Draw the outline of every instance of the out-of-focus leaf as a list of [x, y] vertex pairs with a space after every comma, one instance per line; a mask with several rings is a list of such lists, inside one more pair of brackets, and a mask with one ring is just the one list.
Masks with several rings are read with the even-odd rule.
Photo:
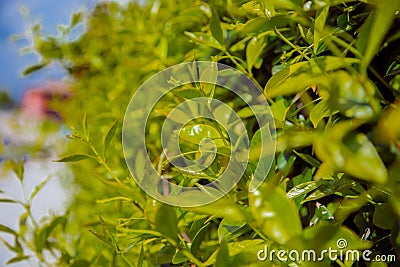
[[15, 231], [8, 227], [4, 225], [0, 224], [0, 232], [8, 233], [13, 235], [17, 235], [17, 233]]
[[278, 16], [272, 17], [271, 19], [264, 17], [258, 17], [254, 19], [247, 21], [245, 25], [241, 28], [239, 30], [240, 35], [242, 36], [246, 36], [250, 34], [257, 34], [263, 32], [269, 31], [273, 31], [275, 27], [277, 28], [281, 28], [291, 23], [295, 23], [295, 20], [289, 18], [289, 16], [284, 15], [280, 15]]
[[39, 192], [49, 181], [51, 177], [50, 175], [48, 176], [46, 176], [39, 184], [35, 186], [30, 196], [30, 200], [31, 202], [34, 198]]
[[42, 251], [46, 246], [47, 241], [49, 236], [56, 226], [61, 225], [64, 229], [67, 222], [67, 221], [66, 217], [60, 216], [62, 217], [55, 217], [51, 222], [51, 223], [44, 225], [41, 229], [35, 236], [35, 244], [38, 251]]
[[90, 158], [92, 158], [94, 157], [89, 155], [83, 154], [72, 154], [74, 155], [69, 155], [57, 160], [54, 160], [54, 162], [75, 162], [83, 160]]
[[34, 65], [29, 67], [22, 71], [22, 75], [24, 75], [25, 76], [37, 71], [43, 68], [48, 65], [46, 63], [42, 63], [40, 64]]
[[[350, 133], [350, 129], [354, 127], [354, 125], [344, 123], [337, 124], [315, 141], [315, 149], [316, 155], [320, 158], [323, 163], [329, 165], [333, 170], [342, 171], [360, 179], [377, 183], [382, 183], [386, 181], [388, 176], [386, 168], [373, 145], [365, 135], [361, 133]], [[325, 175], [316, 175], [321, 177]]]
[[[331, 109], [338, 110], [346, 116], [348, 117], [366, 120], [375, 117], [380, 111], [380, 106], [379, 101], [375, 95], [376, 87], [369, 79], [364, 78], [361, 76], [351, 75], [344, 71], [337, 71], [330, 76], [331, 82], [327, 85], [321, 87], [325, 87], [328, 95], [327, 103]], [[325, 98], [324, 90], [321, 89], [321, 95]]]
[[77, 259], [79, 260], [74, 261], [72, 265], [70, 266], [73, 267], [86, 267], [90, 266], [90, 262], [87, 261], [87, 260]]
[[330, 247], [332, 249], [341, 249], [345, 251], [353, 249], [357, 249], [357, 250], [370, 248], [372, 244], [369, 242], [361, 240], [359, 236], [349, 229], [343, 226], [333, 224], [325, 223], [321, 223], [314, 226], [305, 228], [304, 231], [303, 237], [306, 242], [306, 246], [309, 248], [313, 248], [318, 253], [321, 251]]
[[111, 127], [110, 128], [107, 132], [104, 138], [103, 143], [104, 149], [104, 153], [102, 154], [105, 154], [113, 137], [115, 134], [115, 132], [118, 127], [118, 120], [115, 120]]
[[19, 256], [12, 258], [9, 260], [8, 260], [6, 264], [11, 264], [27, 260], [28, 259], [32, 257], [28, 255], [23, 255], [25, 256]]
[[[261, 232], [279, 244], [284, 244], [292, 238], [301, 234], [302, 230], [300, 219], [295, 204], [291, 199], [287, 198], [284, 192], [279, 188], [269, 188], [263, 187], [249, 195], [249, 204], [253, 215]], [[290, 222], [291, 227], [287, 227], [287, 222]]]

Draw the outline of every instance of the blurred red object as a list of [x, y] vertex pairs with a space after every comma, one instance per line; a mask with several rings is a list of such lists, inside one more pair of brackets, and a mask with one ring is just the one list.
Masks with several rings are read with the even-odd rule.
[[50, 82], [42, 86], [30, 89], [25, 92], [22, 98], [21, 105], [22, 113], [30, 117], [42, 119], [45, 118], [52, 118], [61, 119], [60, 115], [50, 107], [50, 102], [55, 99], [60, 100], [65, 100], [71, 96], [71, 91], [69, 90], [70, 84], [69, 82]]

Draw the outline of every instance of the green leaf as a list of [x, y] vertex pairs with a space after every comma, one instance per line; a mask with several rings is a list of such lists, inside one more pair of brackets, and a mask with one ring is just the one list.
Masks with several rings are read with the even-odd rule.
[[249, 161], [252, 165], [256, 167], [253, 173], [253, 178], [249, 186], [249, 191], [253, 191], [257, 189], [264, 181], [268, 174], [273, 160], [275, 149], [270, 131], [269, 124], [266, 124], [256, 131], [251, 141], [250, 148]]
[[168, 238], [177, 242], [178, 240], [178, 235], [177, 220], [175, 208], [171, 206], [167, 205], [161, 205], [158, 210], [156, 215], [155, 222], [155, 226], [157, 231], [158, 231], [164, 236]]
[[17, 234], [15, 231], [8, 227], [4, 225], [0, 224], [0, 232], [8, 233], [16, 236]]
[[330, 210], [325, 206], [320, 203], [317, 202], [316, 204], [316, 208], [314, 216], [311, 218], [310, 222], [310, 226], [314, 226], [315, 225], [320, 221], [329, 221], [334, 219], [334, 217]]
[[107, 132], [107, 133], [104, 138], [103, 143], [104, 150], [103, 154], [104, 156], [106, 152], [112, 139], [115, 134], [116, 130], [118, 127], [118, 119], [114, 121], [114, 122], [110, 128]]
[[228, 238], [231, 234], [235, 232], [245, 225], [246, 225], [246, 223], [229, 219], [228, 218], [224, 218], [220, 223], [218, 227], [218, 239], [221, 244], [222, 240]]
[[305, 195], [321, 186], [323, 183], [324, 185], [324, 181], [320, 180], [321, 181], [311, 181], [299, 184], [300, 185], [297, 185], [288, 191], [287, 196], [288, 197], [292, 199], [303, 196], [304, 197]]
[[[299, 236], [302, 232], [302, 227], [296, 205], [291, 199], [287, 198], [284, 191], [278, 187], [270, 188], [264, 186], [249, 195], [249, 204], [253, 215], [261, 232], [271, 239], [280, 244], [284, 244], [294, 237]], [[287, 227], [288, 222], [290, 222], [290, 227]]]
[[318, 160], [308, 154], [304, 154], [293, 150], [294, 153], [303, 160], [308, 163], [313, 167], [314, 167], [318, 168], [321, 164]]
[[255, 63], [262, 52], [266, 45], [264, 38], [259, 38], [256, 36], [252, 38], [248, 44], [246, 50], [246, 55], [247, 67], [250, 72]]
[[304, 202], [317, 200], [330, 195], [335, 194], [340, 194], [345, 191], [352, 188], [357, 189], [357, 182], [351, 179], [346, 177], [342, 177], [341, 179], [328, 180], [324, 180], [320, 181], [318, 188], [309, 195], [306, 199], [301, 202], [305, 203]]
[[213, 63], [206, 67], [201, 74], [200, 79], [201, 81], [205, 81], [206, 82], [201, 82], [201, 87], [204, 92], [207, 96], [213, 97], [215, 89], [215, 84], [217, 83], [218, 71], [218, 66], [217, 64], [213, 62]]
[[390, 203], [386, 202], [387, 203], [379, 203], [375, 205], [375, 209], [373, 215], [373, 223], [380, 228], [388, 230], [391, 230], [396, 223], [392, 208], [391, 207]]
[[192, 241], [191, 249], [191, 253], [195, 255], [195, 256], [199, 255], [200, 251], [200, 246], [206, 236], [207, 233], [209, 229], [210, 224], [208, 223], [207, 223], [202, 227], [201, 227], [199, 231], [196, 234]]
[[225, 39], [223, 35], [223, 30], [222, 32], [221, 24], [217, 10], [214, 7], [212, 10], [212, 14], [210, 20], [210, 30], [214, 38], [222, 45], [225, 43]]
[[61, 225], [64, 229], [65, 227], [67, 222], [67, 218], [62, 216], [58, 217], [56, 217], [48, 224], [44, 225], [40, 231], [35, 235], [35, 243], [37, 250], [41, 252], [47, 245], [47, 241], [51, 232], [57, 227], [55, 226]]
[[326, 101], [322, 100], [314, 106], [310, 113], [310, 119], [313, 124], [314, 128], [317, 128], [318, 125], [321, 120], [326, 117], [333, 115], [335, 112], [331, 110], [329, 106], [327, 105]]
[[0, 199], [0, 203], [20, 203], [16, 200], [3, 198], [2, 198]]
[[50, 175], [48, 176], [46, 176], [39, 184], [35, 186], [30, 196], [30, 200], [31, 202], [34, 198], [39, 192], [49, 181], [51, 177]]
[[83, 12], [77, 12], [73, 14], [71, 20], [71, 27], [73, 27], [77, 25], [77, 24], [81, 22], [84, 16]]
[[57, 160], [52, 160], [55, 162], [75, 162], [83, 160], [90, 158], [92, 158], [94, 157], [89, 155], [83, 154], [72, 154], [74, 155], [69, 155]]
[[326, 20], [329, 10], [329, 5], [326, 5], [326, 6], [322, 8], [317, 10], [316, 18], [314, 24], [314, 54], [317, 54], [321, 37], [321, 36], [323, 33]]
[[[175, 254], [174, 255], [172, 259], [172, 263], [175, 264], [180, 264], [189, 260], [183, 252], [182, 250], [178, 249], [177, 249]], [[136, 266], [140, 266], [142, 265], [138, 265]]]
[[8, 260], [6, 264], [9, 265], [7, 264], [11, 264], [27, 260], [28, 259], [32, 257], [28, 255], [23, 255], [25, 256], [18, 256], [13, 258], [9, 260]]
[[286, 100], [283, 98], [276, 101], [270, 106], [270, 107], [273, 117], [277, 120], [281, 122], [283, 122], [287, 119], [286, 118], [287, 111]]
[[29, 67], [24, 70], [23, 69], [22, 75], [24, 75], [25, 76], [37, 71], [41, 69], [47, 65], [46, 63], [43, 63], [35, 65]]
[[199, 44], [200, 44], [214, 48], [218, 49], [222, 51], [224, 50], [223, 46], [212, 36], [211, 35], [200, 32], [185, 32], [185, 36], [186, 35], [195, 42]]
[[280, 16], [275, 16], [270, 19], [271, 18], [262, 17], [258, 17], [247, 21], [245, 25], [239, 31], [240, 35], [245, 37], [252, 34], [256, 34], [268, 31], [273, 31], [275, 27], [280, 28], [284, 27], [289, 24], [293, 24], [297, 22], [295, 18], [284, 15], [278, 15]]
[[216, 259], [215, 266], [222, 267], [229, 267], [231, 266], [230, 261], [231, 259], [229, 253], [228, 247], [226, 243], [226, 242], [223, 241], [220, 245], [220, 248]]

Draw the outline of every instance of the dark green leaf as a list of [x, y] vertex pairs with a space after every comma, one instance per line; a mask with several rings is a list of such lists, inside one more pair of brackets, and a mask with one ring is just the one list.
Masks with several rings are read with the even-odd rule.
[[8, 260], [6, 264], [9, 265], [7, 264], [11, 264], [27, 260], [28, 259], [32, 257], [30, 256], [24, 255], [26, 256], [21, 256], [15, 257], [9, 260]]
[[107, 132], [104, 138], [103, 143], [104, 149], [104, 154], [103, 152], [104, 156], [106, 152], [113, 137], [115, 133], [117, 128], [118, 128], [118, 120], [115, 120], [111, 127], [110, 128]]
[[176, 241], [178, 240], [178, 235], [177, 220], [175, 208], [171, 206], [167, 205], [161, 205], [158, 210], [156, 216], [155, 222], [156, 226], [156, 230], [158, 231], [166, 237]]
[[213, 8], [212, 13], [210, 20], [210, 29], [213, 36], [222, 46], [225, 42], [225, 39], [223, 35], [223, 30], [222, 32], [221, 24], [217, 10]]
[[15, 231], [8, 227], [4, 225], [0, 224], [0, 232], [3, 232], [15, 235], [17, 235], [17, 233]]
[[75, 162], [83, 160], [90, 158], [92, 158], [94, 157], [89, 155], [83, 154], [74, 154], [72, 155], [66, 156], [60, 159], [56, 160], [53, 161], [56, 162]]
[[24, 70], [23, 70], [22, 74], [25, 76], [30, 74], [41, 69], [47, 65], [48, 64], [43, 63], [41, 64], [34, 65], [29, 67]]
[[220, 248], [216, 259], [215, 266], [222, 267], [229, 267], [231, 266], [230, 261], [229, 252], [228, 247], [225, 241], [224, 241], [220, 244]]

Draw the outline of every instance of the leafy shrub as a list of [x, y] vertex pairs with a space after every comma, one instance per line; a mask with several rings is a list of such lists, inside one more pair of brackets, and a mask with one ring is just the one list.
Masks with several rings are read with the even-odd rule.
[[[77, 188], [61, 234], [44, 230], [59, 221], [58, 217], [36, 233], [44, 242], [32, 248], [45, 261], [44, 251], [57, 251], [57, 265], [88, 266], [191, 266], [260, 266], [288, 266], [289, 262], [259, 262], [256, 253], [266, 245], [271, 249], [322, 250], [337, 246], [336, 241], [343, 238], [349, 243], [346, 249], [370, 249], [374, 255], [398, 254], [400, 241], [398, 220], [400, 212], [398, 177], [400, 171], [399, 148], [400, 129], [397, 123], [400, 117], [399, 96], [399, 1], [334, 1], [277, 0], [273, 1], [163, 1], [141, 5], [133, 3], [123, 6], [112, 3], [99, 3], [89, 15], [74, 14], [70, 28], [65, 29], [56, 37], [42, 35], [39, 27], [34, 27], [34, 47], [42, 55], [42, 62], [34, 70], [56, 61], [68, 70], [73, 83], [74, 98], [59, 104], [59, 111], [71, 129], [70, 142], [61, 161], [71, 163]], [[268, 99], [275, 121], [276, 154], [273, 165], [263, 186], [253, 193], [248, 191], [249, 178], [245, 177], [227, 196], [209, 205], [192, 208], [171, 207], [153, 200], [136, 185], [125, 163], [121, 142], [121, 123], [129, 100], [142, 82], [158, 71], [181, 61], [213, 60], [235, 67], [253, 80]], [[148, 135], [148, 149], [156, 166], [164, 161], [159, 142], [160, 126], [165, 114], [161, 111], [152, 121]], [[291, 266], [387, 266], [383, 263], [356, 262], [343, 258], [331, 262], [328, 258], [321, 262], [291, 262]], [[76, 40], [69, 40], [70, 29], [84, 20], [87, 30]], [[257, 129], [252, 115], [242, 115], [250, 137], [255, 138]], [[175, 170], [171, 175], [176, 179], [201, 179]], [[165, 102], [180, 103], [184, 97], [175, 96]], [[237, 98], [221, 95], [233, 107]], [[208, 127], [207, 122], [195, 121], [193, 125]], [[190, 146], [184, 146], [187, 152], [198, 150]]]

